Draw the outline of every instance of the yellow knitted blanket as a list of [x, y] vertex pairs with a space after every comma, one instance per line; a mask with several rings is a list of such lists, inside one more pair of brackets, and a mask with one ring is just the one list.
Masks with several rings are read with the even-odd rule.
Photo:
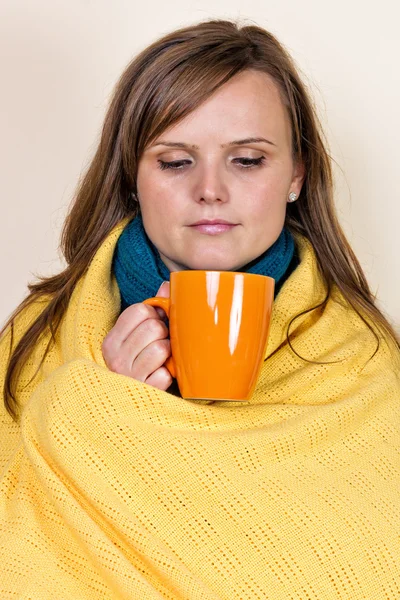
[[[336, 291], [326, 307], [303, 316], [294, 323], [293, 347], [304, 358], [333, 364], [312, 364], [297, 357], [285, 342], [287, 326], [292, 316], [324, 299], [324, 292], [311, 243], [296, 235], [301, 264], [284, 284], [275, 302], [266, 360], [253, 396], [249, 403], [218, 402], [211, 404], [188, 401], [106, 369], [100, 344], [119, 316], [119, 290], [111, 271], [112, 255], [125, 220], [109, 234], [74, 291], [53, 347], [37, 377], [28, 386], [49, 338], [41, 338], [19, 377], [18, 398], [24, 409], [19, 425], [1, 408], [0, 571], [0, 598], [44, 600], [154, 599], [207, 600], [263, 599], [280, 600], [394, 600], [400, 598], [400, 364], [382, 339], [380, 350], [366, 366], [377, 345], [372, 334]], [[17, 339], [44, 305], [37, 303], [17, 320]], [[1, 341], [1, 384], [4, 378], [10, 340], [7, 333]]]

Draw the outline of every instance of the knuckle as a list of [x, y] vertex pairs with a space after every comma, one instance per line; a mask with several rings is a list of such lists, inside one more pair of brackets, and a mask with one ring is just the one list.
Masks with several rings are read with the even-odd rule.
[[107, 365], [111, 371], [118, 373], [122, 373], [123, 372], [125, 367], [125, 363], [121, 356], [117, 356], [119, 355], [112, 357], [107, 363]]
[[164, 340], [156, 340], [152, 345], [152, 349], [158, 356], [167, 358], [169, 356], [170, 352], [170, 344], [169, 340], [162, 339]]
[[150, 306], [143, 303], [138, 303], [132, 306], [136, 307], [135, 308], [137, 314], [141, 317], [142, 317], [142, 320], [147, 319], [153, 316], [154, 316], [153, 310], [154, 311], [153, 307]]
[[164, 323], [161, 320], [152, 318], [153, 319], [148, 319], [147, 323], [147, 327], [150, 332], [155, 336], [160, 337], [165, 337], [166, 327]]
[[102, 350], [104, 355], [104, 353], [108, 354], [110, 351], [113, 345], [112, 338], [109, 334], [107, 334], [102, 343]]
[[132, 321], [139, 323], [143, 321], [153, 315], [151, 312], [152, 307], [149, 306], [142, 303], [137, 303], [131, 305], [124, 310], [119, 316], [118, 321], [123, 327], [131, 325]]
[[161, 367], [154, 371], [153, 374], [145, 381], [155, 387], [164, 391], [168, 389], [172, 383], [172, 378], [167, 368], [165, 367]]
[[165, 389], [169, 387], [172, 383], [172, 377], [170, 373], [166, 367], [161, 367], [159, 370], [159, 375], [162, 384]]

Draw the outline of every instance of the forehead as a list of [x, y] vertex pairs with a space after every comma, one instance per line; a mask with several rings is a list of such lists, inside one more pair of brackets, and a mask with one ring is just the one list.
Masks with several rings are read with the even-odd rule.
[[173, 141], [187, 141], [188, 136], [195, 136], [198, 143], [206, 139], [215, 138], [220, 142], [225, 140], [251, 136], [263, 136], [275, 141], [277, 145], [290, 142], [290, 124], [287, 111], [282, 102], [278, 87], [271, 77], [264, 73], [249, 70], [238, 74], [222, 86], [209, 98], [182, 120], [169, 128], [162, 134], [163, 139], [167, 137]]

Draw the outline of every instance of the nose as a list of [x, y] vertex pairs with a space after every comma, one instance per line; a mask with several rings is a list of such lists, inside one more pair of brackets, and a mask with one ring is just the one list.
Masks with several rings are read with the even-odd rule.
[[215, 161], [210, 161], [199, 170], [197, 187], [195, 193], [195, 197], [197, 198], [197, 202], [202, 203], [211, 204], [215, 202], [227, 202], [229, 197], [228, 189], [224, 177], [223, 167]]

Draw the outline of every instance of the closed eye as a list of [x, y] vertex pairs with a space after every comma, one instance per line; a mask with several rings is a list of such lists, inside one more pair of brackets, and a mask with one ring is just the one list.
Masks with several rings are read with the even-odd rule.
[[[247, 169], [261, 165], [265, 162], [265, 158], [266, 157], [262, 156], [258, 158], [250, 158], [244, 157], [233, 159], [233, 161], [241, 166], [239, 167]], [[181, 160], [177, 161], [169, 162], [158, 160], [160, 170], [170, 169], [175, 170], [182, 170], [187, 164], [191, 164], [191, 161], [185, 160]]]

